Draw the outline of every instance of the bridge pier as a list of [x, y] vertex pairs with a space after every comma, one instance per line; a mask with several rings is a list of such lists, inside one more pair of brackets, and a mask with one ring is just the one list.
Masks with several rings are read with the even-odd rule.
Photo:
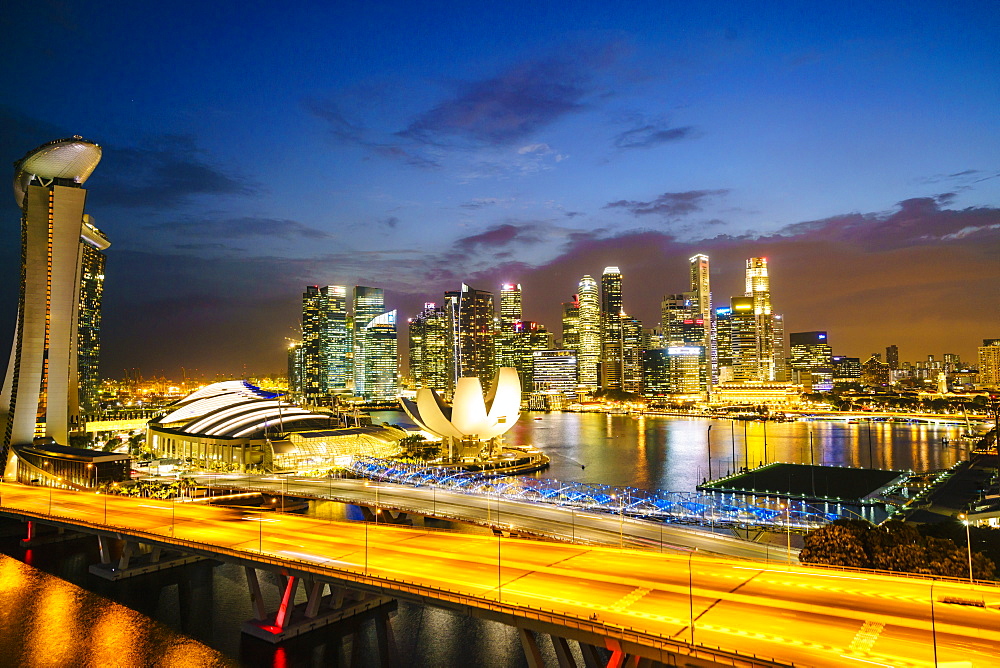
[[111, 537], [99, 535], [98, 540], [101, 562], [89, 566], [90, 573], [109, 580], [116, 581], [204, 560], [203, 557], [172, 550], [164, 550], [158, 546], [150, 546], [136, 541], [126, 540], [116, 563], [111, 559]]
[[85, 535], [81, 533], [73, 531], [68, 531], [63, 527], [57, 527], [54, 533], [43, 532], [39, 530], [45, 525], [29, 519], [26, 523], [26, 537], [20, 540], [21, 547], [29, 548], [40, 545], [62, 542], [79, 538]]
[[[277, 643], [316, 629], [366, 614], [374, 613], [379, 650], [380, 663], [385, 666], [392, 665], [396, 652], [389, 616], [396, 608], [396, 601], [390, 597], [351, 590], [319, 580], [292, 575], [279, 574], [279, 605], [276, 611], [270, 612], [266, 610], [257, 571], [254, 567], [246, 566], [245, 570], [255, 618], [242, 623], [242, 632], [272, 643]], [[304, 584], [306, 599], [304, 603], [294, 604], [300, 581]], [[361, 646], [360, 640], [355, 636], [355, 647]]]
[[[413, 526], [413, 521], [407, 517], [406, 511], [397, 511], [394, 516], [392, 511], [385, 509], [379, 509], [377, 516], [377, 523], [407, 526]], [[360, 505], [361, 512], [365, 522], [376, 523], [376, 514], [371, 507]]]

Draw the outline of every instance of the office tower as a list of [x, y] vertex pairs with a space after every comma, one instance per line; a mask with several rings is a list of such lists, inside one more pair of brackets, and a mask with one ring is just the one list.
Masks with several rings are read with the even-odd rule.
[[509, 367], [517, 370], [524, 391], [530, 391], [533, 386], [533, 352], [551, 349], [553, 341], [552, 336], [544, 327], [533, 321], [517, 321], [511, 325], [509, 331], [497, 333], [497, 365], [501, 367]]
[[306, 286], [302, 304], [301, 390], [306, 401], [313, 403], [323, 403], [328, 400], [332, 390], [346, 388], [351, 375], [348, 356], [350, 336], [347, 323], [346, 288], [342, 286]]
[[444, 309], [428, 301], [420, 313], [409, 321], [409, 367], [414, 389], [427, 388], [445, 391], [448, 387], [448, 360], [450, 353], [450, 342], [448, 320]]
[[[710, 349], [705, 348], [707, 325], [701, 314], [697, 292], [685, 292], [665, 295], [661, 302], [661, 321], [664, 337], [667, 347], [701, 347], [704, 353], [701, 357], [705, 367], [700, 372], [703, 392], [708, 390], [711, 373], [709, 362]], [[670, 368], [680, 368], [675, 365]]]
[[768, 271], [766, 258], [749, 258], [746, 262], [746, 287], [745, 296], [751, 298], [755, 322], [755, 353], [757, 370], [753, 377], [747, 380], [771, 381], [775, 379], [773, 333], [773, 323]]
[[694, 395], [703, 394], [705, 358], [703, 346], [672, 346], [662, 349], [645, 350], [643, 354], [644, 381], [643, 394], [647, 397], [659, 397], [671, 395]]
[[832, 361], [834, 382], [856, 382], [860, 380], [861, 376], [861, 365], [860, 358], [855, 357], [837, 356], [833, 356]]
[[363, 339], [364, 381], [361, 395], [368, 401], [382, 401], [395, 399], [398, 393], [398, 360], [396, 318], [396, 309], [381, 314], [372, 319], [365, 325]]
[[495, 345], [494, 308], [493, 296], [491, 292], [474, 289], [463, 283], [460, 290], [445, 292], [445, 307], [449, 330], [450, 348], [448, 359], [449, 391], [453, 391], [460, 377], [478, 377], [485, 388], [492, 380], [496, 366]]
[[47, 143], [31, 151], [15, 164], [14, 190], [16, 203], [21, 210], [21, 275], [17, 316], [12, 349], [0, 399], [3, 424], [3, 440], [0, 446], [0, 462], [5, 478], [16, 476], [16, 458], [10, 456], [11, 452], [32, 444], [37, 423], [44, 423], [44, 435], [68, 446], [70, 432], [79, 428], [79, 378], [78, 355], [82, 273], [82, 243], [104, 251], [110, 244], [84, 217], [86, 192], [82, 187], [100, 161], [101, 147], [78, 136]]
[[585, 275], [579, 283], [578, 290], [579, 307], [578, 312], [578, 359], [580, 384], [595, 390], [598, 386], [599, 374], [599, 366], [601, 355], [601, 319], [600, 296], [597, 282], [590, 275]]
[[791, 381], [804, 387], [806, 391], [830, 391], [833, 386], [833, 367], [832, 350], [828, 341], [827, 332], [823, 331], [790, 333], [790, 359], [789, 363], [792, 373]]
[[886, 347], [886, 362], [889, 366], [891, 370], [895, 370], [899, 369], [899, 362], [898, 347], [894, 344]]
[[598, 381], [603, 389], [622, 389], [622, 332], [621, 327], [623, 310], [622, 293], [622, 276], [618, 267], [606, 267], [602, 275], [601, 284], [601, 306], [600, 310], [601, 332], [601, 361]]
[[354, 394], [361, 396], [369, 395], [365, 386], [366, 372], [365, 353], [366, 349], [365, 340], [366, 327], [373, 320], [385, 312], [384, 293], [383, 289], [363, 286], [355, 286], [353, 290], [352, 341], [352, 373], [354, 384]]
[[1000, 339], [983, 339], [983, 346], [977, 348], [979, 366], [978, 381], [977, 385], [981, 388], [992, 389], [1000, 389]]
[[760, 380], [760, 367], [758, 355], [758, 335], [757, 320], [754, 310], [753, 297], [731, 297], [731, 306], [729, 334], [732, 358], [733, 382], [744, 382]]
[[623, 314], [621, 321], [622, 351], [622, 390], [640, 395], [642, 391], [642, 355], [644, 348], [644, 339], [642, 322], [637, 319]]
[[733, 356], [731, 335], [732, 307], [716, 307], [714, 317], [717, 358], [718, 382], [733, 382]]
[[288, 346], [287, 353], [287, 382], [288, 390], [292, 395], [302, 396], [304, 389], [304, 379], [303, 372], [304, 368], [303, 357], [303, 349], [301, 341], [291, 341]]
[[880, 354], [874, 352], [868, 360], [861, 365], [861, 380], [862, 384], [872, 387], [876, 387], [888, 386], [891, 380], [889, 365], [880, 359]]
[[573, 295], [572, 301], [562, 303], [563, 310], [562, 323], [562, 347], [565, 349], [579, 350], [579, 295]]
[[81, 239], [80, 295], [78, 310], [77, 344], [78, 388], [80, 413], [86, 416], [96, 416], [100, 411], [100, 336], [103, 290], [106, 257], [101, 251], [107, 248], [110, 244], [104, 234], [93, 225], [89, 215], [84, 214], [84, 226], [91, 233]]
[[690, 274], [690, 290], [693, 294], [694, 306], [698, 313], [697, 317], [703, 320], [704, 326], [704, 340], [702, 344], [705, 349], [709, 363], [710, 375], [709, 373], [710, 385], [718, 381], [718, 366], [717, 337], [714, 329], [712, 298], [710, 286], [710, 273], [709, 256], [702, 254], [697, 254], [689, 258]]
[[534, 391], [548, 393], [557, 393], [563, 395], [568, 399], [575, 399], [578, 382], [577, 350], [562, 349], [560, 350], [539, 350], [532, 353], [533, 367], [532, 374]]
[[500, 301], [500, 322], [501, 330], [505, 330], [514, 323], [522, 320], [522, 292], [520, 284], [504, 284], [501, 286]]
[[773, 374], [773, 380], [784, 382], [788, 380], [788, 365], [786, 353], [784, 320], [782, 314], [772, 314], [772, 344]]
[[642, 339], [642, 346], [643, 350], [658, 349], [662, 348], [666, 346], [665, 339], [660, 328], [643, 328]]

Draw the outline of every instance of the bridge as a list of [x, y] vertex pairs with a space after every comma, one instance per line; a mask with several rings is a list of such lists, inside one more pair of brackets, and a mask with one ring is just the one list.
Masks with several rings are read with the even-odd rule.
[[[530, 666], [542, 665], [537, 643], [551, 637], [562, 665], [574, 665], [569, 648], [577, 642], [588, 665], [596, 665], [595, 646], [610, 651], [610, 666], [624, 666], [626, 659], [674, 665], [773, 666], [777, 665], [856, 666], [995, 666], [1000, 645], [1000, 587], [978, 583], [715, 558], [692, 551], [664, 553], [441, 532], [380, 524], [326, 521], [301, 516], [236, 512], [200, 504], [129, 498], [0, 483], [0, 515], [98, 536], [102, 542], [113, 536], [152, 551], [171, 550], [245, 565], [257, 616], [256, 629], [273, 635], [317, 625], [347, 589], [371, 594], [358, 605], [379, 605], [388, 597], [448, 608], [516, 626]], [[256, 570], [273, 570], [283, 576], [283, 593], [278, 611], [263, 610]], [[383, 627], [379, 640], [391, 636], [391, 627]], [[135, 550], [124, 550], [123, 561]]]
[[[582, 505], [562, 505], [531, 500], [517, 495], [492, 494], [432, 485], [413, 486], [383, 481], [346, 478], [301, 478], [290, 476], [249, 476], [241, 474], [198, 475], [193, 478], [198, 484], [224, 491], [257, 491], [270, 495], [329, 500], [382, 510], [471, 523], [507, 533], [514, 532], [564, 541], [664, 551], [693, 549], [714, 554], [766, 561], [773, 560], [787, 563], [797, 559], [797, 550], [781, 545], [754, 542], [707, 530], [708, 522], [701, 528], [637, 517], [616, 507], [610, 512]], [[794, 524], [787, 526], [778, 526], [782, 532], [799, 530]]]

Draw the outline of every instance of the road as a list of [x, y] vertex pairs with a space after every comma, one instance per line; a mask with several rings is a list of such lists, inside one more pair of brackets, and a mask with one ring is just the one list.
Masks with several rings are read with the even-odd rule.
[[140, 531], [251, 555], [261, 554], [322, 569], [333, 577], [363, 576], [385, 588], [413, 586], [439, 592], [442, 600], [457, 593], [483, 603], [496, 602], [525, 611], [545, 611], [565, 619], [609, 629], [631, 629], [646, 634], [650, 641], [674, 639], [807, 666], [996, 666], [1000, 660], [1000, 587], [857, 572], [749, 562], [710, 557], [690, 552], [685, 555], [464, 534], [353, 522], [326, 521], [287, 514], [243, 513], [192, 503], [114, 497], [5, 483], [0, 486], [0, 509], [46, 515], [77, 525], [113, 526], [120, 531]]
[[352, 504], [362, 504], [427, 516], [452, 519], [505, 529], [519, 530], [560, 540], [598, 544], [643, 548], [658, 551], [680, 550], [685, 552], [691, 549], [729, 556], [768, 561], [797, 562], [797, 550], [788, 551], [787, 546], [761, 544], [688, 526], [669, 524], [554, 505], [493, 498], [428, 487], [416, 487], [355, 479], [324, 478], [320, 479], [285, 476], [247, 476], [235, 474], [221, 474], [217, 476], [196, 476], [198, 483], [234, 489], [266, 490], [301, 497], [324, 498]]

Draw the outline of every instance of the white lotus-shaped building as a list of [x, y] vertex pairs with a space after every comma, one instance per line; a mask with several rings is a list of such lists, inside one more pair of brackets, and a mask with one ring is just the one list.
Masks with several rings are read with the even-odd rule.
[[455, 457], [455, 444], [461, 444], [460, 457], [478, 457], [483, 448], [498, 445], [499, 438], [515, 424], [519, 416], [521, 400], [521, 388], [519, 376], [515, 368], [505, 367], [499, 369], [493, 380], [490, 391], [484, 396], [479, 378], [469, 377], [458, 379], [452, 403], [449, 407], [434, 390], [425, 388], [417, 391], [416, 400], [400, 399], [405, 411], [424, 430], [440, 437], [448, 443], [450, 457]]

